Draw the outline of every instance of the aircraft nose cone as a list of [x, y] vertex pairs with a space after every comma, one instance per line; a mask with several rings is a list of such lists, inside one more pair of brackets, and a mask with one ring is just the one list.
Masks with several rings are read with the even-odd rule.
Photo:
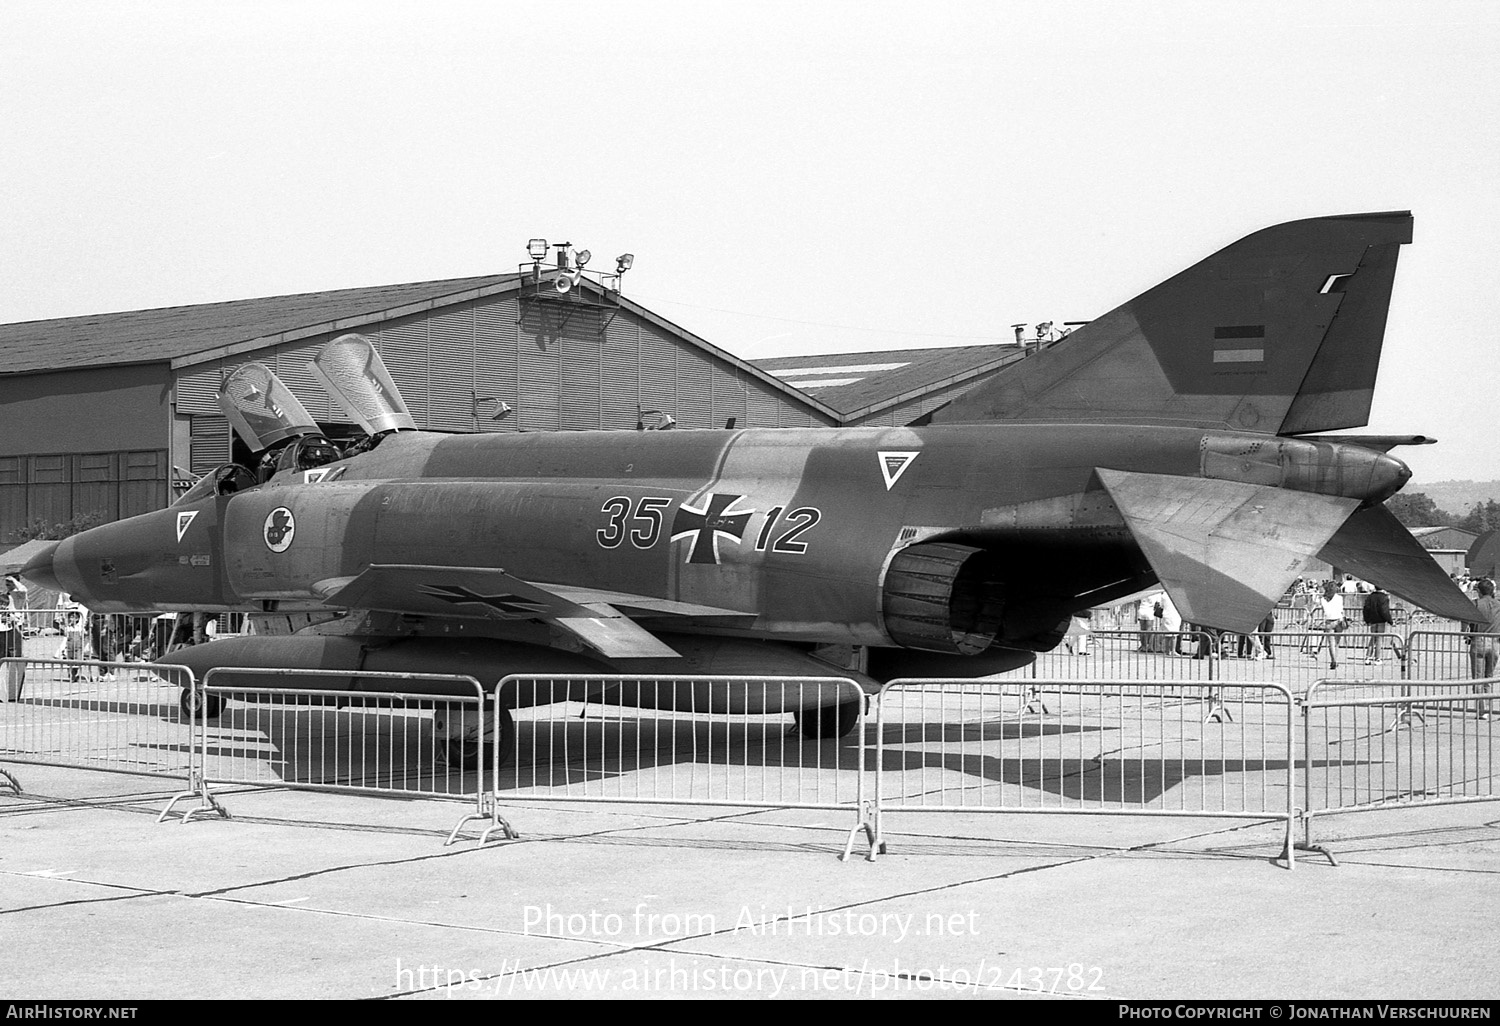
[[54, 556], [60, 543], [53, 541], [36, 553], [19, 571], [20, 576], [27, 581], [44, 589], [56, 591], [64, 591], [55, 574]]

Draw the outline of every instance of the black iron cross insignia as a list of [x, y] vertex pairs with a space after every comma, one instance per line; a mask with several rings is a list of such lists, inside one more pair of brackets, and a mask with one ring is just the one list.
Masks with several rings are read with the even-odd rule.
[[513, 594], [481, 595], [464, 587], [434, 585], [421, 588], [426, 595], [456, 604], [478, 604], [488, 606], [505, 615], [522, 618], [528, 618], [546, 614], [550, 610], [546, 604]]
[[756, 510], [736, 508], [743, 496], [732, 494], [709, 493], [703, 506], [696, 508], [682, 503], [674, 518], [672, 542], [683, 538], [692, 538], [687, 562], [719, 564], [720, 560], [718, 544], [720, 536], [736, 542], [741, 541], [750, 518]]

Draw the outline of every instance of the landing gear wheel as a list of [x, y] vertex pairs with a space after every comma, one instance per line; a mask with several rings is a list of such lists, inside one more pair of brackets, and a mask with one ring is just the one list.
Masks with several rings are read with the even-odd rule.
[[448, 738], [445, 742], [444, 752], [447, 765], [467, 772], [491, 767], [493, 758], [492, 745], [499, 743], [499, 763], [503, 767], [513, 759], [515, 744], [515, 726], [512, 714], [508, 709], [495, 710], [494, 737]]
[[860, 709], [863, 698], [836, 705], [817, 709], [801, 711], [794, 714], [796, 728], [802, 737], [813, 740], [841, 738], [850, 733], [858, 723]]
[[191, 688], [184, 688], [181, 693], [179, 703], [182, 714], [190, 720], [213, 719], [219, 717], [223, 704], [223, 699], [217, 695], [198, 692]]

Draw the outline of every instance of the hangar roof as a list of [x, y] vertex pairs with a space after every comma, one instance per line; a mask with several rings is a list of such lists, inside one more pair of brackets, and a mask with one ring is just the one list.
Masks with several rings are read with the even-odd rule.
[[100, 366], [160, 362], [273, 336], [311, 325], [353, 319], [515, 281], [517, 273], [350, 289], [24, 322], [0, 325], [0, 374], [29, 373], [87, 365]]
[[988, 345], [781, 357], [753, 361], [754, 365], [838, 411], [846, 421], [857, 419], [939, 388], [983, 377], [1022, 357], [1022, 351], [1017, 345]]
[[[369, 324], [521, 288], [522, 273], [509, 273], [92, 315], [0, 325], [0, 375], [24, 374], [78, 368], [168, 362], [177, 370], [270, 347], [280, 343], [340, 330], [356, 330]], [[756, 377], [836, 421], [839, 413], [814, 396], [723, 350], [616, 293], [612, 298], [619, 306]], [[580, 284], [595, 292], [598, 288], [586, 279]]]

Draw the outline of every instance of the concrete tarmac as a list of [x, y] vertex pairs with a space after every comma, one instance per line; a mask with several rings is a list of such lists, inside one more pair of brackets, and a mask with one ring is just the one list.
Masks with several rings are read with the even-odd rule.
[[572, 997], [1144, 999], [1199, 998], [1494, 998], [1492, 910], [1500, 896], [1500, 809], [1485, 803], [1353, 814], [1319, 820], [1318, 832], [1341, 864], [1302, 854], [1292, 872], [1278, 865], [1283, 827], [1226, 820], [951, 814], [889, 816], [890, 852], [875, 861], [839, 861], [852, 813], [519, 803], [503, 807], [522, 838], [480, 847], [471, 839], [442, 844], [463, 810], [457, 803], [248, 788], [224, 790], [232, 817], [154, 823], [173, 781], [42, 766], [10, 765], [25, 793], [0, 795], [0, 994], [12, 999], [279, 998], [511, 999]]

